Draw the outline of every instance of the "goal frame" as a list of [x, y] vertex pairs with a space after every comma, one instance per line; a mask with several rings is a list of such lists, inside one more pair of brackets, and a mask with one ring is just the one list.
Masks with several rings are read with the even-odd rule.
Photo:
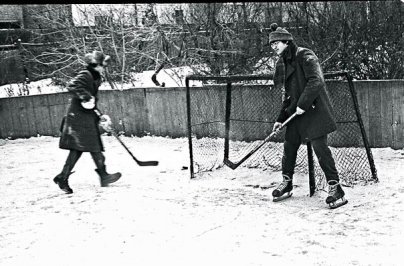
[[[223, 161], [229, 160], [229, 140], [230, 122], [231, 102], [232, 84], [236, 82], [245, 81], [257, 81], [261, 80], [266, 81], [273, 79], [273, 75], [241, 75], [219, 76], [212, 76], [190, 75], [185, 78], [186, 90], [187, 116], [187, 131], [189, 147], [190, 165], [190, 175], [191, 179], [195, 178], [194, 165], [194, 161], [192, 141], [191, 93], [192, 88], [189, 85], [190, 81], [214, 81], [222, 83], [226, 83], [226, 96], [225, 105], [226, 103], [225, 113], [224, 156]], [[341, 77], [345, 78], [348, 84], [349, 90], [353, 103], [358, 124], [369, 164], [372, 177], [375, 182], [377, 182], [378, 178], [376, 169], [369, 143], [359, 108], [358, 100], [355, 91], [352, 77], [348, 71], [341, 71], [337, 72], [329, 72], [324, 74], [324, 79], [329, 79], [337, 77]], [[310, 141], [307, 144], [308, 168], [309, 178], [310, 196], [313, 195], [316, 188], [315, 182], [314, 163], [312, 147]]]

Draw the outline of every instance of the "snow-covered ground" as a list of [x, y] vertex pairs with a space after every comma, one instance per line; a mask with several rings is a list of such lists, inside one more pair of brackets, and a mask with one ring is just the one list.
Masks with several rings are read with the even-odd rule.
[[139, 167], [113, 137], [102, 136], [106, 148], [107, 170], [111, 172], [122, 171], [123, 178], [105, 189], [99, 186], [94, 164], [89, 154], [84, 154], [69, 181], [75, 193], [67, 196], [52, 182], [52, 178], [60, 171], [68, 152], [58, 148], [58, 138], [44, 137], [0, 141], [0, 265], [162, 265], [274, 265], [279, 262], [283, 265], [401, 265], [404, 257], [402, 250], [404, 221], [404, 185], [403, 156], [400, 151], [388, 149], [372, 149], [380, 182], [370, 185], [345, 188], [349, 204], [334, 210], [329, 210], [324, 202], [327, 193], [320, 191], [309, 198], [307, 176], [297, 174], [293, 197], [283, 202], [273, 203], [270, 195], [273, 188], [281, 178], [279, 172], [262, 171], [244, 168], [233, 170], [219, 169], [192, 180], [184, 166], [188, 166], [188, 142], [185, 138], [173, 139], [159, 137], [121, 138], [139, 159], [161, 161], [158, 167]]

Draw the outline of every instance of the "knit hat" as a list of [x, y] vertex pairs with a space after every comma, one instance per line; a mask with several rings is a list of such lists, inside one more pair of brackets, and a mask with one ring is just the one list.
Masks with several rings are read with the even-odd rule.
[[276, 41], [293, 41], [293, 37], [286, 29], [279, 27], [278, 26], [276, 23], [272, 23], [270, 26], [270, 27], [272, 31], [269, 35], [269, 44]]
[[98, 64], [104, 66], [104, 67], [108, 65], [111, 59], [109, 55], [106, 55], [99, 51], [93, 51], [92, 53], [88, 53], [84, 56], [84, 60], [87, 65], [92, 64]]

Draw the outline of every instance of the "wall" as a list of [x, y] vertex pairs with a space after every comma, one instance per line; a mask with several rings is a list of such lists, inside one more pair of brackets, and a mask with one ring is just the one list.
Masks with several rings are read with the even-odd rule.
[[[187, 137], [186, 99], [185, 88], [137, 88], [123, 91], [100, 91], [99, 109], [103, 112], [110, 115], [117, 130], [122, 131], [129, 135], [143, 136], [148, 134], [160, 136], [181, 137]], [[390, 147], [398, 149], [404, 147], [404, 80], [389, 80], [377, 81], [355, 81], [354, 83], [364, 125], [371, 147]], [[42, 135], [58, 136], [60, 122], [66, 110], [70, 95], [66, 93], [53, 94], [6, 98], [0, 98], [0, 138], [10, 137], [15, 138]], [[199, 90], [195, 86], [192, 90]]]

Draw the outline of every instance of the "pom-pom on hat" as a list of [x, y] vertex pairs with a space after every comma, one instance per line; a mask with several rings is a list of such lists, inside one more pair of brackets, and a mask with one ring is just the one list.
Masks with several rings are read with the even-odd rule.
[[272, 31], [269, 35], [269, 43], [271, 44], [272, 42], [279, 41], [293, 41], [293, 37], [286, 29], [279, 27], [278, 26], [276, 23], [272, 23], [270, 26], [270, 27]]
[[110, 59], [111, 59], [109, 55], [106, 55], [99, 51], [93, 51], [92, 53], [88, 53], [84, 56], [84, 60], [87, 65], [94, 64], [96, 64], [101, 65], [105, 67], [109, 65]]

